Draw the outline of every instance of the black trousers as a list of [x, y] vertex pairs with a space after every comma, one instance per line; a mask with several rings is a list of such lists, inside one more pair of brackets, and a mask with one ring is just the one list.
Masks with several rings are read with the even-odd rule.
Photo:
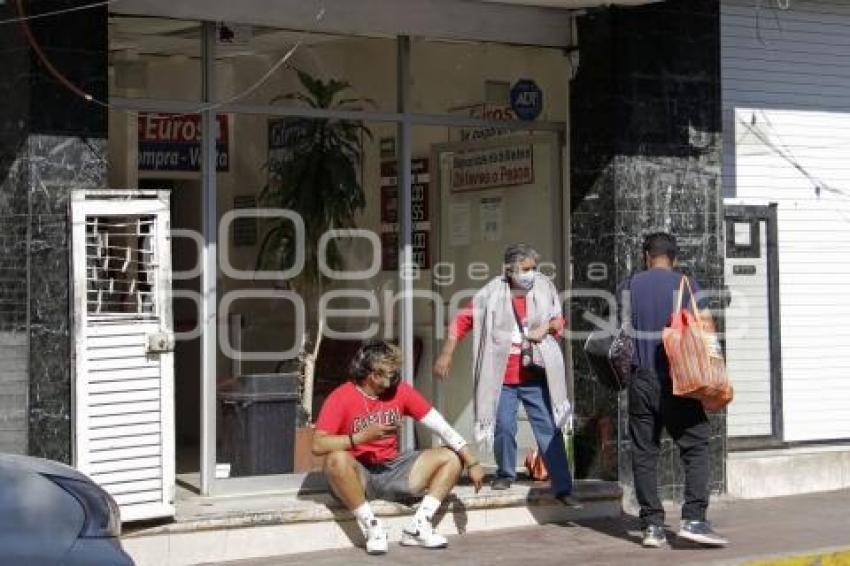
[[685, 472], [684, 502], [681, 513], [683, 520], [705, 520], [709, 499], [709, 484], [710, 474], [709, 451], [710, 425], [701, 403], [697, 400], [673, 396], [671, 382], [668, 375], [650, 370], [638, 369], [631, 382], [628, 393], [629, 417], [629, 432], [632, 444], [632, 464], [637, 499], [640, 506], [640, 519], [643, 529], [648, 525], [663, 526], [665, 514], [658, 492], [658, 464], [662, 426], [666, 429], [678, 447]]

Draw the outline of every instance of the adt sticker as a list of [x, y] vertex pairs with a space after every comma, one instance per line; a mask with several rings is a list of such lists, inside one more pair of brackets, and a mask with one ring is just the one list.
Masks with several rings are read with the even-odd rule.
[[543, 93], [539, 86], [532, 80], [528, 79], [521, 79], [515, 83], [510, 92], [510, 98], [511, 106], [519, 119], [529, 121], [534, 120], [541, 114], [543, 106]]

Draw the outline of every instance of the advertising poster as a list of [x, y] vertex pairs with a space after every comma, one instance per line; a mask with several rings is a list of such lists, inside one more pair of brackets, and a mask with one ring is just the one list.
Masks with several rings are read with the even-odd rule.
[[[201, 171], [201, 115], [185, 114], [151, 113], [140, 112], [138, 116], [138, 169], [142, 171]], [[216, 168], [219, 173], [229, 171], [229, 117], [225, 114], [218, 114], [216, 118], [216, 145], [217, 151]]]
[[496, 242], [501, 240], [502, 236], [503, 202], [501, 197], [490, 197], [488, 198], [482, 198], [480, 202], [480, 222], [481, 238], [483, 241]]
[[456, 192], [470, 191], [510, 186], [521, 185], [533, 183], [534, 179], [533, 156], [533, 147], [529, 144], [520, 145], [473, 151], [460, 152], [452, 156], [451, 171], [451, 191]]
[[457, 202], [451, 204], [449, 210], [450, 245], [453, 247], [460, 247], [469, 245], [471, 241], [471, 207], [469, 202]]
[[[431, 224], [430, 220], [429, 197], [430, 176], [428, 159], [419, 158], [411, 160], [411, 215], [413, 223], [412, 248], [413, 262], [421, 269], [429, 269], [431, 264], [430, 239]], [[381, 164], [381, 222], [382, 266], [383, 270], [390, 271], [398, 270], [399, 262], [399, 203], [397, 161], [387, 161]]]

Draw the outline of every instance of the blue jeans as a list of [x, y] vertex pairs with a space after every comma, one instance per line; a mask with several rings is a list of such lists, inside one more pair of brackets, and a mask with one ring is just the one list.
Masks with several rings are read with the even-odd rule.
[[561, 430], [555, 427], [552, 414], [550, 398], [545, 380], [536, 380], [517, 385], [503, 385], [498, 406], [494, 438], [495, 457], [498, 469], [497, 476], [514, 480], [516, 475], [517, 444], [516, 439], [518, 402], [522, 401], [540, 451], [543, 456], [550, 477], [552, 490], [555, 495], [569, 494], [572, 490], [572, 479], [569, 472], [568, 459]]

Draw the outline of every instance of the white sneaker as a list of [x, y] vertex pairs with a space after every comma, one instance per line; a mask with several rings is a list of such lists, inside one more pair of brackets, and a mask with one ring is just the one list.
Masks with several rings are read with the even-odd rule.
[[413, 519], [409, 525], [403, 529], [402, 536], [400, 544], [404, 546], [419, 546], [431, 549], [437, 549], [446, 548], [448, 544], [447, 539], [436, 532], [430, 522], [426, 520], [421, 521]]
[[373, 519], [368, 526], [360, 525], [366, 539], [366, 553], [372, 555], [380, 555], [388, 553], [388, 537], [386, 529], [378, 519]]

